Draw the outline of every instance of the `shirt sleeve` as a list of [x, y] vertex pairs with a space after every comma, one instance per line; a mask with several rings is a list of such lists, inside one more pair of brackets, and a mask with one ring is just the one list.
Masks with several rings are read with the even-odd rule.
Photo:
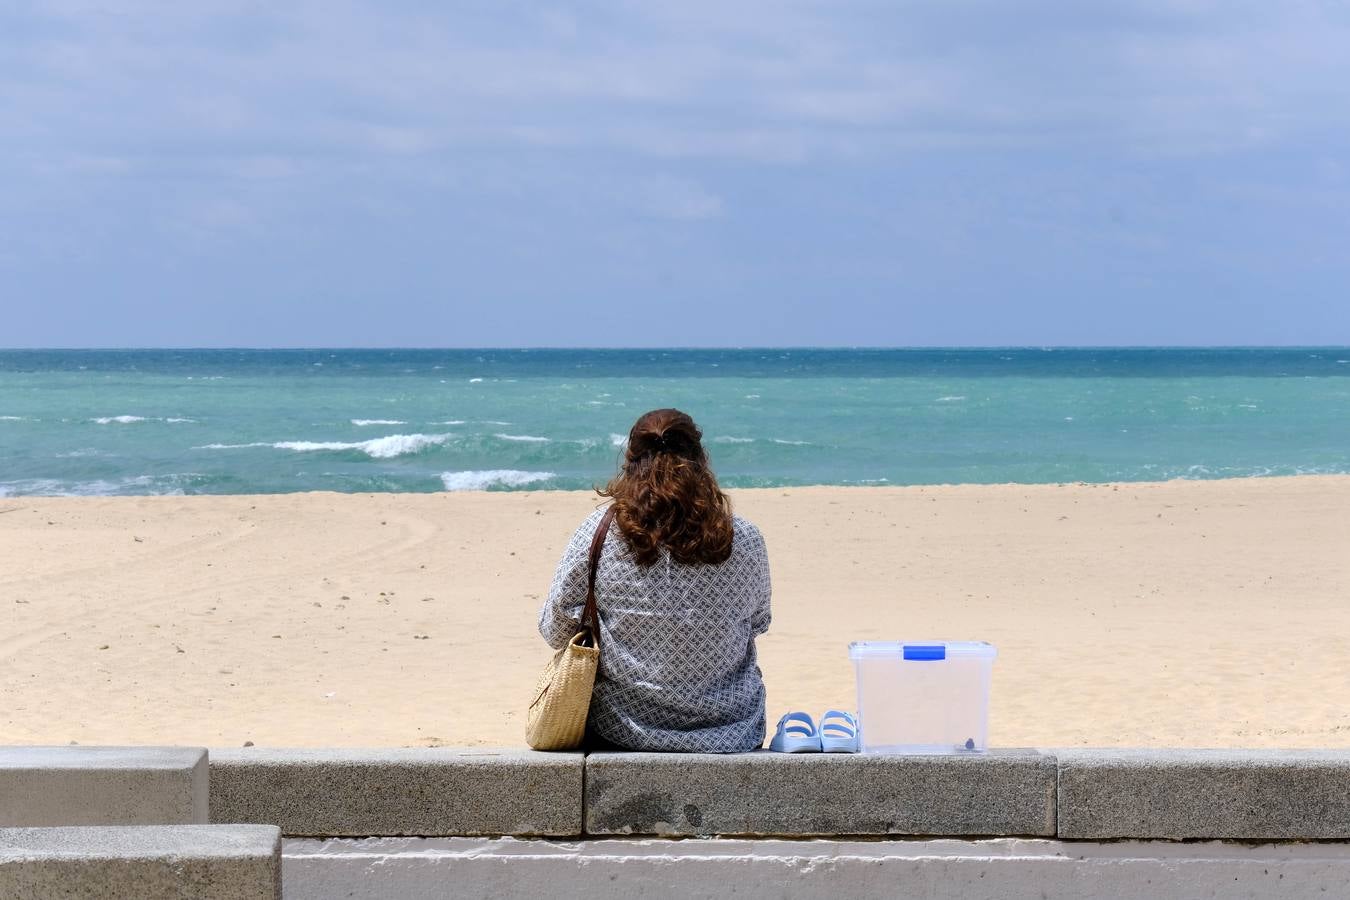
[[752, 632], [757, 635], [765, 633], [771, 624], [771, 583], [767, 552], [762, 536], [756, 528], [753, 532], [754, 544], [752, 555], [752, 569], [751, 588], [753, 592], [753, 611], [751, 619]]
[[587, 592], [590, 544], [597, 517], [592, 514], [576, 531], [569, 542], [556, 569], [547, 597], [541, 609], [539, 619], [539, 633], [554, 650], [563, 648], [578, 630]]

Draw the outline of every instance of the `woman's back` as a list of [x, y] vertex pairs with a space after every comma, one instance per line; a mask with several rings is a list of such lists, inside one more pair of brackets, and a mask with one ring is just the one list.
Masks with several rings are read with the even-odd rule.
[[[642, 566], [626, 543], [618, 526], [612, 524], [602, 551], [595, 583], [600, 625], [600, 668], [590, 710], [590, 729], [602, 739], [628, 749], [698, 752], [738, 752], [761, 746], [765, 731], [763, 680], [757, 665], [754, 637], [767, 630], [770, 620], [770, 579], [764, 543], [754, 524], [734, 516], [731, 555], [722, 563], [680, 563], [663, 547], [652, 565]], [[605, 511], [599, 508], [578, 528], [563, 555], [541, 614], [540, 631], [551, 646], [560, 647], [575, 633], [586, 594], [591, 539]]]
[[[603, 545], [595, 581], [599, 626], [599, 668], [589, 712], [588, 730], [593, 738], [632, 750], [735, 752], [759, 747], [764, 738], [764, 686], [756, 661], [755, 636], [766, 631], [770, 620], [770, 581], [764, 542], [754, 525], [732, 514], [730, 500], [719, 487], [702, 444], [702, 433], [689, 415], [674, 409], [657, 409], [642, 415], [631, 428], [618, 474], [598, 493], [612, 500], [613, 520]], [[575, 533], [561, 561], [540, 616], [540, 631], [551, 646], [561, 648], [577, 630], [587, 595], [591, 542], [606, 511], [596, 510]]]

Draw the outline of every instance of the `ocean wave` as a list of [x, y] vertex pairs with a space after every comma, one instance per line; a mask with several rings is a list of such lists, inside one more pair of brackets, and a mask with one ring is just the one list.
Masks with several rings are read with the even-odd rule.
[[[1204, 480], [1244, 478], [1313, 476], [1350, 474], [1345, 466], [1329, 465], [1295, 465], [1283, 464], [1261, 465], [1213, 465], [1201, 464], [1169, 466], [1145, 464], [1139, 467], [1147, 472], [1146, 481], [1193, 480]], [[1130, 481], [1139, 479], [1129, 472], [1111, 474], [1110, 480]]]
[[144, 422], [157, 421], [173, 424], [192, 423], [197, 420], [186, 417], [148, 417], [133, 415], [118, 415], [92, 418], [91, 421], [101, 425], [118, 424], [132, 424]]
[[519, 442], [542, 443], [552, 442], [550, 438], [530, 435], [515, 435], [503, 433], [495, 433], [493, 436], [501, 440]]
[[557, 477], [555, 473], [549, 472], [510, 470], [468, 470], [442, 472], [440, 477], [446, 491], [461, 491], [484, 490], [493, 487], [517, 487], [548, 480]]
[[453, 434], [428, 435], [419, 433], [406, 435], [397, 434], [361, 442], [282, 442], [272, 445], [278, 449], [286, 449], [298, 452], [307, 452], [329, 450], [358, 450], [373, 458], [392, 458], [419, 452], [429, 447], [442, 444], [451, 439]]
[[0, 482], [0, 497], [28, 496], [43, 497], [80, 496], [157, 495], [174, 496], [186, 494], [184, 487], [208, 476], [197, 473], [169, 473], [160, 475], [141, 475], [112, 480], [68, 481], [46, 478], [25, 479]]
[[[357, 426], [385, 426], [406, 425], [407, 421], [386, 419], [350, 419], [351, 424]], [[441, 423], [445, 425], [450, 423]]]
[[609, 435], [612, 446], [616, 448], [622, 448], [626, 446], [628, 442], [627, 436], [615, 433]]
[[29, 417], [6, 415], [0, 417], [0, 421], [30, 421]]
[[752, 443], [756, 439], [752, 438], [731, 436], [717, 436], [712, 439], [714, 443], [731, 444], [735, 444]]
[[959, 402], [967, 399], [965, 395], [951, 395], [949, 396], [944, 396], [936, 398], [934, 402]]
[[447, 420], [445, 421], [431, 423], [434, 424], [452, 426], [457, 426], [466, 424], [465, 420]]
[[771, 442], [782, 445], [801, 446], [806, 446], [812, 443], [808, 441], [779, 439], [775, 438]]
[[358, 450], [373, 458], [384, 459], [417, 453], [429, 447], [442, 444], [454, 437], [453, 434], [420, 434], [399, 434], [363, 441], [352, 442], [326, 441], [321, 442], [311, 441], [255, 442], [239, 444], [210, 444], [192, 448], [209, 450], [265, 447], [301, 452]]

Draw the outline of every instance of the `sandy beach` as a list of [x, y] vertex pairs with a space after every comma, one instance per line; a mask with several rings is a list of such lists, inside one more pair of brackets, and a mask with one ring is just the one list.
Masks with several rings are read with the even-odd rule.
[[[535, 632], [536, 612], [564, 543], [596, 499], [584, 492], [347, 495], [325, 493], [264, 496], [0, 499], [0, 743], [128, 743], [233, 746], [521, 745], [525, 696], [548, 653]], [[774, 624], [759, 644], [772, 719], [788, 708], [852, 707], [853, 679], [846, 643], [863, 639], [983, 639], [997, 644], [991, 734], [994, 746], [1350, 747], [1350, 476], [1104, 485], [773, 489], [732, 492], [737, 510], [760, 524], [769, 547], [774, 581]]]

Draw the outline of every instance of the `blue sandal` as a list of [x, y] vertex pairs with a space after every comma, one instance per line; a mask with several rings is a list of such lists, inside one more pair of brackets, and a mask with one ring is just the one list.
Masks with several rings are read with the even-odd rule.
[[822, 748], [821, 738], [810, 715], [801, 711], [794, 711], [786, 714], [779, 720], [775, 734], [770, 744], [770, 751], [789, 753], [820, 752]]
[[858, 724], [856, 719], [851, 713], [831, 709], [822, 716], [820, 728], [820, 750], [827, 753], [857, 753], [859, 749], [858, 732]]

